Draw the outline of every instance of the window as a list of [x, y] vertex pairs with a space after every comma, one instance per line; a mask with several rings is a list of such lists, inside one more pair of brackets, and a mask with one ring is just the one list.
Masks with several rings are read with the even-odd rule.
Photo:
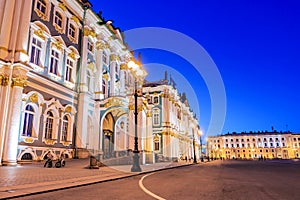
[[50, 111], [48, 111], [47, 114], [48, 115], [46, 121], [45, 134], [45, 138], [48, 139], [52, 139], [53, 126], [54, 118], [53, 113]]
[[103, 51], [102, 57], [103, 63], [107, 65], [108, 63], [108, 57], [106, 53], [106, 52]]
[[62, 122], [62, 136], [61, 140], [63, 141], [67, 141], [68, 130], [69, 124], [69, 120], [67, 116], [65, 115]]
[[92, 42], [90, 41], [88, 41], [88, 50], [91, 52], [93, 52], [94, 47]]
[[59, 28], [62, 28], [62, 22], [63, 18], [61, 14], [60, 13], [56, 11], [55, 13], [54, 22]]
[[239, 139], [236, 139], [236, 142], [239, 142]]
[[255, 141], [254, 137], [252, 141], [255, 142]]
[[279, 147], [279, 143], [276, 143], [276, 146]]
[[45, 0], [38, 0], [36, 6], [36, 7], [41, 13], [46, 14], [46, 4]]
[[242, 142], [244, 142], [244, 139], [241, 139]]
[[159, 100], [157, 96], [155, 96], [153, 102], [154, 100], [154, 104], [158, 104], [159, 102]]
[[238, 149], [239, 148], [239, 144], [237, 144]]
[[102, 91], [105, 96], [106, 93], [106, 81], [104, 80], [102, 80]]
[[285, 143], [282, 143], [283, 146], [285, 146]]
[[65, 80], [70, 82], [74, 81], [72, 79], [72, 75], [74, 64], [74, 62], [72, 60], [68, 59], [67, 58], [66, 69], [65, 76]]
[[273, 147], [273, 143], [270, 143], [270, 146]]
[[264, 143], [264, 146], [267, 147], [267, 143]]
[[249, 138], [248, 137], [247, 142], [249, 142]]
[[57, 75], [58, 75], [58, 71], [59, 59], [59, 53], [57, 51], [53, 50], [51, 52], [51, 57], [50, 64], [49, 73], [51, 73]]
[[228, 142], [228, 139], [225, 139], [226, 142]]
[[153, 124], [155, 125], [159, 125], [160, 123], [160, 115], [159, 111], [160, 113], [159, 109], [155, 109], [154, 111], [153, 109]]
[[74, 41], [76, 38], [76, 29], [74, 25], [73, 24], [69, 24], [68, 34], [70, 38], [71, 37]]
[[30, 62], [36, 65], [39, 65], [40, 64], [40, 60], [42, 49], [42, 42], [37, 39], [38, 38], [33, 37], [31, 51]]
[[246, 145], [242, 144], [242, 148], [243, 147]]
[[93, 92], [93, 82], [91, 74], [89, 70], [87, 70], [87, 83], [88, 91]]
[[25, 109], [23, 128], [22, 135], [24, 136], [31, 137], [32, 135], [33, 127], [34, 111], [33, 107], [31, 105], [27, 105]]
[[294, 141], [296, 141], [296, 138], [294, 138]]
[[157, 136], [158, 135], [154, 136], [154, 151], [159, 151], [160, 149], [159, 137]]
[[234, 144], [231, 144], [232, 148], [234, 147]]
[[226, 147], [228, 147], [228, 144], [226, 144]]
[[231, 139], [231, 142], [233, 142], [233, 139]]
[[259, 143], [261, 140], [259, 137], [258, 139]]

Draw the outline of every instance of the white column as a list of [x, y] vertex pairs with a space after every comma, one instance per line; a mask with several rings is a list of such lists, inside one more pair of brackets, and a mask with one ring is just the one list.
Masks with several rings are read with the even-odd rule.
[[1, 21], [0, 37], [0, 58], [3, 60], [7, 60], [8, 55], [9, 51], [9, 45], [11, 34], [11, 33], [13, 26], [14, 9], [16, 1], [17, 0], [1, 0], [1, 5], [3, 5], [4, 6], [0, 8], [0, 12], [1, 18], [0, 16]]
[[78, 73], [80, 73], [79, 88], [81, 92], [86, 92], [88, 91], [87, 80], [87, 60], [88, 42], [88, 36], [89, 32], [87, 28], [85, 27], [84, 35], [82, 39], [83, 40], [82, 45], [82, 53], [81, 57], [82, 57], [80, 70], [82, 70]]
[[110, 81], [111, 79], [110, 84], [110, 96], [112, 96], [116, 95], [115, 92], [115, 86], [116, 82], [115, 69], [117, 65], [117, 59], [118, 59], [117, 55], [113, 54], [111, 54], [110, 57]]
[[97, 70], [95, 80], [95, 99], [103, 99], [102, 82], [102, 74], [103, 68], [102, 70], [103, 64], [103, 56], [102, 58], [103, 53], [104, 43], [102, 42], [97, 42], [96, 47], [97, 47], [96, 56], [96, 66]]
[[27, 49], [29, 34], [30, 20], [31, 14], [32, 0], [28, 0], [24, 1], [17, 1], [17, 5], [18, 3], [21, 7], [20, 12], [21, 13], [18, 26], [17, 39], [16, 47], [16, 51], [14, 60], [17, 61], [27, 61], [30, 59], [29, 58], [27, 54]]
[[10, 66], [4, 65], [6, 66], [0, 66], [1, 67], [0, 70], [1, 71], [0, 76], [1, 77], [0, 84], [0, 103], [1, 101], [0, 108], [0, 164], [1, 166], [3, 156], [3, 152], [5, 137], [8, 114], [10, 92], [11, 91], [10, 82], [10, 75], [12, 72], [12, 70]]
[[13, 165], [17, 164], [17, 160], [18, 140], [19, 136], [20, 132], [19, 133], [20, 120], [21, 110], [22, 100], [22, 96], [23, 88], [26, 82], [26, 77], [22, 76], [22, 73], [26, 72], [20, 68], [16, 67], [15, 67], [14, 71], [14, 75], [16, 75], [16, 77], [12, 79], [12, 87], [10, 103], [9, 108], [9, 115], [6, 134], [5, 138], [3, 154], [3, 164], [8, 165]]
[[126, 82], [125, 77], [125, 73], [124, 64], [120, 66], [120, 95], [122, 96], [126, 96], [125, 85], [125, 80]]

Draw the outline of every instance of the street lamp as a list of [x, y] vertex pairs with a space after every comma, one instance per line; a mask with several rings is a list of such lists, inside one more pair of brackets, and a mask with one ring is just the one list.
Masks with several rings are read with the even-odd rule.
[[127, 65], [130, 70], [132, 71], [135, 78], [134, 98], [134, 108], [135, 126], [135, 134], [134, 141], [133, 160], [133, 166], [132, 164], [131, 172], [140, 172], [142, 171], [139, 163], [139, 159], [138, 140], [137, 128], [138, 118], [138, 101], [137, 103], [138, 97], [138, 82], [144, 78], [147, 74], [145, 70], [142, 69], [140, 65], [136, 64], [132, 59], [131, 61], [129, 61]]
[[201, 162], [205, 161], [203, 160], [202, 151], [202, 136], [203, 132], [199, 129], [199, 132], [198, 133], [200, 137], [200, 156]]
[[193, 162], [195, 165], [197, 162], [195, 150], [195, 137], [193, 133], [193, 151], [194, 156], [193, 159], [194, 157]]

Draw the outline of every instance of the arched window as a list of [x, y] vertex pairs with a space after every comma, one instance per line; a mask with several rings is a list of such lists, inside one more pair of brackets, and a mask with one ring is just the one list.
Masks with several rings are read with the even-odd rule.
[[46, 4], [45, 0], [38, 0], [36, 6], [36, 7], [41, 13], [46, 14]]
[[68, 135], [69, 122], [69, 118], [65, 115], [62, 122], [62, 135], [61, 140], [63, 141], [67, 141]]
[[53, 127], [54, 117], [52, 112], [50, 111], [48, 111], [47, 114], [46, 124], [45, 131], [45, 139], [52, 139]]
[[62, 22], [63, 18], [61, 14], [60, 13], [56, 11], [55, 14], [54, 22], [58, 27], [62, 28]]
[[32, 136], [33, 128], [34, 113], [35, 114], [33, 107], [31, 105], [27, 105], [25, 109], [24, 119], [23, 124], [23, 128], [22, 135], [25, 136], [30, 137]]

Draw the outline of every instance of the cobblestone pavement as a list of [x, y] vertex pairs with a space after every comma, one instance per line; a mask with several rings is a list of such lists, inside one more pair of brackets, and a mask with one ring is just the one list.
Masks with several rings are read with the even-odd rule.
[[[64, 168], [43, 168], [44, 163], [42, 162], [38, 163], [26, 164], [15, 166], [0, 166], [0, 199], [23, 195], [62, 188], [69, 187], [73, 187], [79, 185], [86, 184], [120, 178], [137, 174], [130, 172], [131, 166], [127, 165], [107, 167], [102, 167], [98, 169], [88, 169], [89, 159], [80, 159], [78, 160], [68, 160]], [[185, 162], [180, 162], [178, 163], [159, 163], [148, 165], [141, 165], [142, 171], [144, 172], [173, 167], [190, 164]]]

